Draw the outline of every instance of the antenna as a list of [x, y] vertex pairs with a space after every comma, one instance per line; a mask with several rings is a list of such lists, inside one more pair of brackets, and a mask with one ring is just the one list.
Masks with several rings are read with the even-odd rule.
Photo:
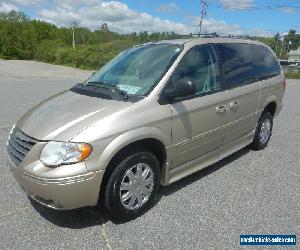
[[206, 17], [207, 12], [206, 10], [208, 6], [207, 2], [204, 0], [200, 0], [201, 8], [201, 15], [199, 27], [200, 27], [199, 38], [201, 35], [203, 22], [205, 15]]

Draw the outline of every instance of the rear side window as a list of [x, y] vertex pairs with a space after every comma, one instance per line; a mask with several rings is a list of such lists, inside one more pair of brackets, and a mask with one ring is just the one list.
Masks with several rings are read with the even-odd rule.
[[270, 50], [264, 46], [249, 44], [215, 44], [219, 52], [223, 67], [225, 84], [225, 88], [230, 88], [241, 85], [250, 84], [257, 81], [273, 77], [281, 74], [280, 66], [277, 60]]

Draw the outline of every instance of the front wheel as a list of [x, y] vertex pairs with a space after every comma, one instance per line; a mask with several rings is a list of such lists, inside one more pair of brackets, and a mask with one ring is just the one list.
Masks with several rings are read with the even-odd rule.
[[112, 217], [118, 220], [126, 221], [139, 216], [149, 209], [153, 203], [155, 197], [159, 187], [160, 171], [159, 161], [157, 159], [151, 152], [141, 149], [133, 150], [125, 156], [122, 161], [117, 164], [108, 181], [105, 194], [105, 206]]
[[251, 145], [251, 148], [255, 150], [261, 150], [265, 148], [267, 146], [272, 134], [273, 122], [273, 118], [270, 112], [265, 112], [261, 117], [258, 123], [255, 133], [254, 139]]

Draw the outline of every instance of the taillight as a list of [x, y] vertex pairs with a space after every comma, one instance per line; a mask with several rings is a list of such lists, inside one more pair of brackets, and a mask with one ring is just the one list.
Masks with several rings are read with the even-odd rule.
[[283, 84], [284, 91], [285, 89], [286, 91], [286, 79], [284, 78], [282, 85]]

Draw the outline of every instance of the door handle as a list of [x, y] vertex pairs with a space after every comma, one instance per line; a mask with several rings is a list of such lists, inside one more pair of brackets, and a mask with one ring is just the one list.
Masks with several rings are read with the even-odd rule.
[[229, 106], [231, 109], [236, 108], [237, 108], [241, 105], [240, 104], [238, 100], [233, 100], [235, 101], [230, 102]]
[[227, 106], [225, 105], [221, 105], [217, 107], [216, 108], [216, 112], [219, 113], [223, 113], [227, 111]]

